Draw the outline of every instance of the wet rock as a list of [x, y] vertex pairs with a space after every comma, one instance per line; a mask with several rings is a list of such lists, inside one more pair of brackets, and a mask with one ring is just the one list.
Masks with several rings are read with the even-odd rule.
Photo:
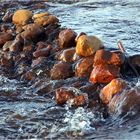
[[12, 22], [12, 19], [13, 13], [9, 11], [7, 11], [4, 16], [3, 15], [2, 21], [7, 22]]
[[40, 34], [41, 36], [44, 32], [44, 28], [38, 25], [34, 24], [29, 24], [23, 27], [23, 29], [26, 30], [22, 32], [21, 35], [22, 38], [28, 40], [32, 40], [32, 41], [38, 38], [39, 36], [40, 38]]
[[59, 46], [62, 48], [66, 48], [75, 46], [75, 39], [77, 34], [73, 31], [70, 29], [64, 29], [66, 30], [62, 30], [59, 34], [58, 41], [59, 39]]
[[65, 79], [73, 76], [73, 73], [71, 64], [64, 62], [60, 62], [56, 64], [55, 64], [51, 70], [51, 79], [55, 80], [60, 79]]
[[12, 40], [13, 39], [13, 35], [10, 33], [4, 33], [0, 32], [0, 47], [1, 47], [8, 41]]
[[51, 24], [54, 25], [58, 23], [59, 22], [58, 18], [52, 15], [49, 15], [45, 16], [41, 16], [37, 18], [34, 19], [34, 23], [39, 25], [42, 26], [46, 26]]
[[95, 57], [92, 56], [90, 57], [83, 58], [76, 64], [75, 69], [75, 75], [79, 77], [89, 77], [93, 69], [93, 58]]
[[53, 46], [49, 45], [45, 48], [43, 48], [35, 51], [33, 54], [34, 57], [47, 57], [49, 55], [52, 48], [52, 47]]
[[113, 79], [110, 83], [103, 88], [100, 93], [100, 97], [103, 103], [108, 104], [111, 100], [113, 96], [114, 95], [119, 93], [125, 88], [126, 84], [124, 80], [120, 79]]
[[140, 98], [140, 90], [136, 89], [135, 90], [133, 89], [127, 89], [129, 90], [125, 90], [123, 93], [115, 95], [110, 102], [108, 106], [109, 110], [109, 113], [114, 116], [116, 117], [121, 116], [130, 117], [136, 115], [138, 116], [140, 112], [140, 106], [139, 108]]
[[110, 81], [116, 78], [119, 77], [120, 68], [116, 66], [112, 65], [99, 65], [95, 66], [90, 76], [90, 82], [95, 83], [107, 83], [112, 82]]
[[4, 56], [2, 56], [0, 60], [0, 65], [5, 66], [3, 67], [11, 68], [13, 64], [13, 62], [12, 58], [8, 58]]
[[48, 45], [44, 42], [41, 41], [37, 43], [37, 49], [35, 50], [41, 50], [39, 49], [47, 48]]
[[34, 67], [40, 64], [44, 61], [44, 57], [38, 57], [38, 58], [33, 60], [31, 66]]
[[33, 16], [32, 12], [28, 10], [23, 9], [21, 10], [17, 10], [14, 14], [12, 18], [13, 23], [17, 25], [27, 25], [25, 24], [29, 23], [29, 21], [32, 17]]
[[58, 60], [66, 62], [73, 62], [73, 57], [75, 53], [75, 48], [72, 48], [68, 49], [64, 49], [66, 50], [62, 51], [62, 53], [60, 53], [59, 57], [58, 55]]
[[75, 96], [73, 91], [65, 88], [60, 88], [56, 90], [55, 95], [55, 99], [57, 104], [59, 105], [63, 105], [64, 104], [70, 99], [74, 98], [74, 96]]
[[94, 58], [94, 65], [102, 65], [107, 64], [121, 66], [119, 65], [123, 64], [124, 60], [123, 57], [122, 57], [115, 53], [108, 51], [107, 51], [103, 49], [99, 50], [97, 50]]
[[93, 36], [81, 35], [83, 36], [80, 36], [77, 40], [76, 49], [76, 53], [81, 56], [85, 56], [86, 57], [94, 54], [95, 52], [103, 47], [102, 43], [97, 37]]
[[76, 96], [73, 100], [73, 101], [72, 105], [78, 107], [78, 106], [82, 106], [87, 105], [88, 98], [87, 94], [83, 94], [83, 95]]
[[24, 80], [29, 81], [30, 81], [35, 79], [36, 75], [33, 71], [27, 71], [26, 73], [21, 76], [21, 81], [26, 81]]

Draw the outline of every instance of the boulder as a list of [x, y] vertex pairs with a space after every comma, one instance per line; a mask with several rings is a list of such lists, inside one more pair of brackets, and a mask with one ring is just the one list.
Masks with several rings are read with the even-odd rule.
[[48, 15], [46, 16], [42, 16], [38, 18], [36, 18], [34, 19], [34, 23], [39, 25], [42, 26], [46, 26], [52, 24], [53, 25], [58, 23], [59, 22], [58, 18], [52, 15]]
[[23, 27], [24, 31], [21, 33], [21, 37], [25, 39], [26, 40], [33, 40], [38, 38], [39, 36], [40, 38], [40, 34], [41, 36], [44, 32], [44, 28], [38, 25], [34, 24], [29, 24]]
[[13, 35], [10, 33], [6, 33], [0, 32], [0, 47], [1, 47], [8, 41], [12, 40], [13, 39]]
[[102, 65], [107, 64], [119, 66], [122, 64], [123, 64], [124, 60], [123, 57], [122, 57], [119, 55], [115, 53], [108, 51], [107, 51], [103, 49], [99, 50], [97, 50], [94, 58], [94, 66], [97, 65]]
[[75, 96], [73, 91], [65, 88], [60, 88], [56, 90], [55, 93], [55, 99], [57, 104], [59, 105], [63, 105], [64, 104], [70, 99], [74, 98], [74, 96]]
[[114, 79], [107, 85], [102, 89], [100, 93], [100, 97], [103, 103], [108, 104], [111, 100], [113, 96], [114, 95], [119, 93], [124, 89], [126, 84], [124, 80], [117, 78], [119, 79]]
[[51, 70], [51, 79], [55, 80], [60, 79], [65, 79], [73, 76], [73, 73], [71, 64], [64, 62], [60, 62], [56, 64], [55, 64]]
[[12, 22], [12, 19], [13, 13], [9, 11], [7, 11], [4, 16], [3, 15], [2, 21], [7, 22]]
[[29, 23], [29, 21], [32, 17], [33, 15], [31, 11], [23, 9], [19, 10], [17, 10], [14, 14], [12, 18], [13, 23], [16, 25], [27, 25], [25, 24]]
[[64, 29], [66, 30], [62, 30], [59, 34], [58, 40], [59, 42], [59, 46], [62, 48], [74, 47], [75, 45], [75, 39], [77, 35], [75, 32], [70, 29]]
[[93, 61], [94, 57], [92, 56], [84, 58], [83, 58], [80, 60], [79, 61], [76, 65], [75, 68], [75, 75], [79, 77], [89, 77], [93, 69]]
[[76, 48], [76, 52], [78, 55], [86, 57], [89, 56], [93, 55], [96, 51], [102, 48], [103, 46], [102, 42], [96, 37], [94, 36], [81, 35], [77, 40]]
[[96, 66], [95, 66], [90, 76], [90, 77], [89, 81], [93, 83], [107, 83], [112, 82], [110, 81], [116, 78], [119, 77], [120, 68], [116, 66], [112, 65], [98, 65]]
[[73, 62], [73, 57], [75, 53], [75, 48], [68, 48], [70, 49], [66, 49], [62, 51], [63, 52], [59, 54], [58, 59], [58, 60], [66, 62]]

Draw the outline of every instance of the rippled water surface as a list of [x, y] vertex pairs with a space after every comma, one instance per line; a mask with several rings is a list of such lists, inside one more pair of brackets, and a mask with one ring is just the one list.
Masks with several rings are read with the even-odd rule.
[[[21, 83], [15, 80], [11, 80], [1, 75], [0, 78], [0, 138], [15, 138], [19, 139], [24, 138], [56, 138], [60, 139], [64, 138], [77, 139], [83, 138], [84, 139], [131, 139], [140, 139], [140, 119], [133, 118], [129, 120], [121, 118], [104, 119], [103, 114], [94, 110], [81, 107], [74, 109], [69, 109], [70, 106], [60, 107], [55, 104], [53, 93], [52, 95], [47, 94], [42, 96], [37, 93], [42, 88], [46, 86], [52, 87], [52, 89], [55, 89], [54, 84], [55, 81], [50, 81], [41, 85], [39, 83], [33, 83], [28, 87]], [[62, 26], [74, 29], [77, 33], [84, 32], [93, 35], [97, 35], [104, 42], [105, 46], [109, 47], [116, 48], [118, 40], [122, 40], [125, 48], [129, 55], [137, 54], [140, 53], [140, 0], [71, 0], [61, 1], [51, 0], [45, 3], [51, 13], [59, 17]], [[134, 82], [137, 84], [137, 87], [140, 86], [140, 82]], [[139, 81], [139, 79], [135, 80]]]

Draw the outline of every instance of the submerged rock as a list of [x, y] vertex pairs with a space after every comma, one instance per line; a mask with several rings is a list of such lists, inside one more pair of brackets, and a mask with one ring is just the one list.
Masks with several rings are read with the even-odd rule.
[[85, 56], [85, 57], [93, 55], [96, 51], [102, 48], [103, 46], [102, 42], [96, 37], [94, 36], [81, 35], [77, 40], [76, 49], [76, 53], [81, 56]]

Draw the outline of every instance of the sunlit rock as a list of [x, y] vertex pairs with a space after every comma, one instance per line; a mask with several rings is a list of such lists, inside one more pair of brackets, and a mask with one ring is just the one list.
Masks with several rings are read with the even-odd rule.
[[113, 96], [114, 95], [121, 92], [124, 88], [126, 84], [124, 80], [120, 79], [113, 79], [110, 83], [103, 88], [100, 93], [100, 97], [103, 103], [108, 104], [112, 98]]
[[119, 77], [120, 68], [116, 66], [112, 65], [98, 65], [96, 66], [95, 66], [90, 76], [90, 77], [89, 81], [93, 83], [107, 83], [112, 82], [110, 81], [116, 78]]
[[29, 23], [30, 18], [31, 19], [33, 15], [31, 11], [23, 9], [19, 10], [17, 10], [14, 14], [12, 18], [13, 23], [17, 25], [27, 25], [25, 24]]
[[80, 36], [77, 40], [76, 49], [76, 53], [81, 56], [85, 56], [86, 57], [92, 55], [98, 50], [102, 48], [103, 46], [102, 42], [95, 36], [91, 36], [84, 35]]

